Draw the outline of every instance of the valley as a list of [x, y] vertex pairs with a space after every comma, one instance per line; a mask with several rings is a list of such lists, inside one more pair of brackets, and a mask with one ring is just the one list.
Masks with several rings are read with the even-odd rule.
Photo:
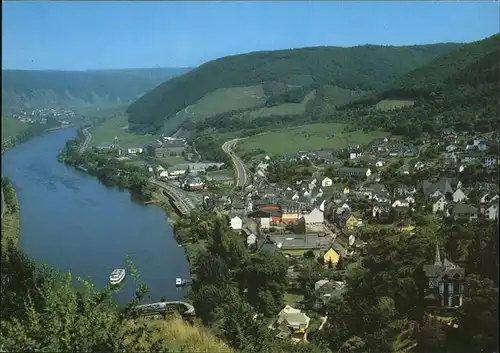
[[[87, 18], [113, 25], [115, 42], [105, 39], [104, 29], [88, 29], [102, 58], [85, 57], [90, 62], [105, 62], [108, 45], [113, 51], [114, 65], [133, 63], [185, 63], [186, 67], [74, 71], [52, 70], [2, 70], [2, 153], [2, 246], [0, 351], [47, 351], [172, 352], [205, 351], [248, 353], [460, 353], [497, 351], [499, 203], [500, 131], [498, 124], [500, 35], [461, 37], [461, 41], [447, 42], [442, 38], [458, 38], [429, 26], [434, 42], [427, 40], [421, 23], [409, 27], [413, 36], [398, 40], [400, 25], [377, 30], [368, 11], [363, 22], [345, 16], [349, 37], [333, 29], [343, 23], [338, 17], [317, 12], [309, 27], [279, 20], [273, 11], [248, 12], [248, 31], [263, 44], [253, 46], [235, 24], [236, 14], [188, 11], [190, 26], [176, 22], [187, 19], [180, 10], [158, 14], [151, 10], [144, 22], [137, 2], [127, 18], [119, 11], [104, 16], [97, 11]], [[107, 276], [113, 267], [127, 269], [123, 287], [113, 289]], [[331, 31], [314, 32], [320, 17], [332, 25]], [[254, 27], [254, 16], [262, 20], [262, 28]], [[216, 21], [219, 35], [206, 21]], [[197, 38], [185, 34], [199, 27]], [[264, 25], [266, 16], [279, 26]], [[391, 45], [386, 43], [430, 43], [414, 45]], [[398, 21], [411, 22], [399, 12]], [[439, 18], [441, 28], [451, 19]]]

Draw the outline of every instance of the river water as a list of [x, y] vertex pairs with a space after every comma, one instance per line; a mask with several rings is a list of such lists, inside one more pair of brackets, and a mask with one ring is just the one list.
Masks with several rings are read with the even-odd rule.
[[[20, 204], [21, 224], [19, 244], [26, 254], [38, 263], [46, 263], [66, 273], [70, 271], [73, 277], [88, 277], [99, 289], [107, 285], [109, 273], [115, 268], [126, 268], [126, 255], [130, 255], [140, 274], [141, 280], [150, 287], [150, 298], [145, 302], [158, 302], [163, 295], [169, 300], [183, 299], [187, 290], [175, 288], [175, 277], [189, 278], [189, 267], [183, 248], [178, 247], [173, 236], [173, 231], [162, 209], [154, 205], [145, 206], [133, 201], [128, 192], [106, 187], [94, 177], [58, 162], [56, 158], [66, 141], [75, 137], [76, 129], [72, 127], [48, 133], [13, 148], [4, 154], [2, 160], [2, 175], [9, 177], [16, 188]], [[128, 270], [123, 286], [114, 296], [119, 302], [124, 303], [132, 298], [135, 292], [135, 283]]]

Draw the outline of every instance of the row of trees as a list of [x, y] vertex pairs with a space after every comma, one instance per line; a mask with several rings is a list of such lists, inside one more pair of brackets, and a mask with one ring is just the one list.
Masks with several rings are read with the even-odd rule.
[[18, 208], [17, 202], [14, 200], [16, 199], [15, 190], [13, 186], [8, 177], [3, 177], [1, 183], [2, 190], [4, 198], [3, 202], [5, 202], [4, 206], [9, 213], [13, 213], [17, 211], [17, 206]]
[[85, 151], [82, 153], [79, 152], [80, 145], [85, 138], [80, 128], [76, 139], [68, 141], [58, 157], [60, 161], [73, 166], [82, 167], [86, 169], [88, 173], [95, 176], [107, 186], [112, 187], [118, 187], [122, 189], [129, 189], [134, 197], [141, 201], [151, 201], [155, 188], [149, 181], [149, 175], [146, 168], [126, 163], [117, 159], [112, 151], [102, 151], [95, 149]]
[[2, 143], [2, 148], [8, 148], [27, 141], [31, 139], [36, 136], [40, 135], [45, 132], [49, 129], [54, 127], [59, 126], [59, 122], [55, 119], [47, 118], [47, 124], [42, 124], [36, 123], [32, 124], [27, 128], [19, 132], [15, 135], [10, 137], [7, 141]]

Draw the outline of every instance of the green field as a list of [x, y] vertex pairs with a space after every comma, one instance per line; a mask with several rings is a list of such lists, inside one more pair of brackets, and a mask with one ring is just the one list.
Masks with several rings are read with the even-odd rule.
[[304, 296], [300, 294], [285, 292], [283, 300], [284, 300], [285, 305], [289, 305], [293, 307], [303, 300]]
[[222, 175], [230, 176], [233, 176], [234, 172], [233, 169], [223, 169], [219, 170], [211, 171], [207, 172], [208, 177], [209, 176]]
[[167, 165], [170, 166], [174, 166], [180, 164], [188, 163], [184, 158], [180, 157], [158, 157], [157, 160], [158, 160], [160, 164], [165, 164], [162, 166], [166, 167]]
[[112, 143], [115, 136], [117, 137], [120, 147], [125, 148], [139, 147], [145, 144], [156, 142], [157, 136], [149, 135], [138, 135], [128, 132], [127, 127], [128, 123], [126, 114], [120, 114], [120, 115], [109, 119], [105, 121], [100, 125], [90, 130], [92, 137], [90, 145], [93, 146], [98, 146], [105, 142], [106, 143]]
[[267, 154], [282, 155], [287, 152], [292, 152], [302, 150], [309, 150], [325, 148], [336, 148], [340, 149], [358, 145], [364, 145], [376, 138], [380, 137], [389, 136], [388, 132], [376, 131], [365, 133], [360, 131], [343, 133], [344, 124], [331, 123], [329, 124], [317, 124], [301, 126], [267, 133], [253, 136], [239, 142], [236, 146], [237, 151], [247, 153], [259, 149], [265, 150]]
[[179, 125], [186, 120], [197, 120], [233, 110], [251, 108], [256, 107], [265, 103], [265, 99], [264, 92], [260, 84], [255, 86], [249, 86], [229, 88], [220, 88], [206, 95], [194, 104], [187, 107], [175, 115], [167, 120], [164, 126], [163, 132], [170, 134], [174, 133]]
[[411, 106], [415, 103], [411, 100], [398, 100], [386, 99], [381, 101], [380, 101], [376, 104], [376, 108], [386, 111], [388, 110], [402, 108], [402, 107]]
[[31, 126], [31, 125], [27, 123], [23, 123], [16, 119], [11, 117], [2, 117], [2, 141], [9, 137], [15, 136], [15, 135]]
[[118, 104], [114, 105], [100, 107], [90, 106], [85, 106], [72, 108], [77, 115], [84, 116], [89, 118], [111, 116], [115, 114], [120, 112], [124, 112], [127, 108], [129, 104], [127, 103]]
[[312, 91], [307, 94], [303, 101], [300, 103], [286, 103], [272, 107], [266, 108], [261, 108], [257, 110], [251, 111], [249, 114], [251, 119], [268, 117], [274, 115], [281, 115], [279, 116], [288, 115], [294, 115], [304, 113], [306, 109], [307, 102], [314, 98], [315, 93], [316, 92]]

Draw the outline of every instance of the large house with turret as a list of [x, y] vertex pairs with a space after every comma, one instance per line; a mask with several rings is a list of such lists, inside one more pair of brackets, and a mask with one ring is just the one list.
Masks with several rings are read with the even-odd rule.
[[462, 305], [464, 289], [464, 281], [465, 273], [464, 269], [445, 258], [441, 260], [438, 244], [436, 244], [435, 260], [433, 264], [424, 265], [423, 269], [428, 280], [428, 285], [425, 291], [425, 297], [426, 307], [430, 312], [453, 311]]

